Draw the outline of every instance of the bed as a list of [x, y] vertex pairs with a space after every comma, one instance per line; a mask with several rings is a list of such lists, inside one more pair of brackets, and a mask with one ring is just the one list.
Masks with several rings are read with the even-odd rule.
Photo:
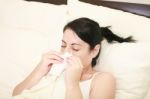
[[[126, 37], [126, 36], [131, 35], [139, 42], [135, 44], [115, 44], [111, 45], [104, 41], [103, 43], [104, 45], [102, 49], [103, 53], [100, 58], [99, 65], [96, 69], [100, 69], [104, 71], [110, 72], [114, 74], [118, 80], [117, 82], [118, 84], [116, 94], [116, 99], [150, 99], [150, 92], [148, 91], [150, 86], [150, 77], [149, 79], [150, 71], [150, 39], [149, 41], [150, 33], [149, 27], [150, 25], [150, 7], [149, 3], [139, 3], [135, 2], [133, 3], [112, 1], [96, 0], [14, 0], [10, 1], [6, 0], [0, 0], [0, 46], [1, 44], [0, 51], [0, 79], [0, 99], [11, 99], [12, 90], [16, 84], [23, 80], [32, 70], [36, 66], [40, 59], [42, 53], [44, 53], [50, 49], [58, 50], [60, 44], [59, 40], [61, 39], [63, 26], [69, 21], [75, 18], [80, 17], [88, 17], [93, 19], [99, 22], [101, 26], [106, 26], [110, 25], [113, 27], [111, 29], [119, 35]], [[105, 66], [106, 67], [101, 67], [101, 65]]]
[[143, 16], [150, 18], [150, 4], [142, 4], [138, 3], [134, 2], [136, 3], [122, 2], [118, 1], [118, 2], [114, 0], [110, 1], [100, 0], [79, 0], [81, 1], [97, 5], [101, 5], [107, 7], [114, 8], [112, 9], [117, 9], [132, 13]]
[[[132, 3], [128, 2], [124, 2], [112, 0], [111, 1], [103, 0], [78, 0], [80, 1], [96, 5], [101, 5], [107, 7], [114, 8], [112, 9], [117, 9], [132, 13], [143, 16], [150, 18], [150, 3], [141, 4], [136, 2]], [[57, 5], [62, 4], [67, 4], [67, 0], [54, 0], [56, 1], [50, 0], [25, 0], [28, 1], [36, 1], [46, 3], [48, 3], [59, 4]]]

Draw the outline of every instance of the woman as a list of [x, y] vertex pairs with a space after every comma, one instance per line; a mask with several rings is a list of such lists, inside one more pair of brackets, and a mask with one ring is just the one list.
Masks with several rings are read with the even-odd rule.
[[[51, 70], [52, 64], [62, 63], [64, 60], [60, 57], [62, 53], [68, 52], [72, 54], [73, 55], [68, 58], [67, 59], [67, 67], [64, 74], [65, 86], [65, 97], [60, 98], [63, 99], [114, 99], [115, 95], [115, 88], [116, 86], [115, 79], [112, 74], [103, 72], [104, 73], [93, 70], [93, 67], [96, 66], [96, 62], [99, 56], [101, 47], [101, 42], [104, 38], [108, 39], [106, 40], [111, 43], [111, 42], [116, 41], [121, 43], [124, 42], [131, 42], [133, 41], [131, 37], [125, 38], [123, 38], [119, 37], [111, 32], [108, 28], [109, 27], [100, 27], [98, 23], [88, 18], [80, 18], [75, 20], [74, 20], [66, 25], [64, 28], [64, 32], [62, 40], [61, 50], [62, 51], [58, 52], [51, 51], [43, 55], [41, 62], [39, 64], [27, 78], [22, 82], [16, 86], [13, 92], [13, 96], [15, 96], [21, 94], [24, 90], [29, 89], [29, 90], [34, 86], [39, 83], [40, 80]], [[46, 99], [41, 97], [40, 97], [40, 99]], [[29, 98], [24, 98], [27, 99]]]

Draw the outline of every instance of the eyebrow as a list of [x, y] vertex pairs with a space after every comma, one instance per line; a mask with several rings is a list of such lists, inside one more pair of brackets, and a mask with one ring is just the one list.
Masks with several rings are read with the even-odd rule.
[[[75, 43], [70, 44], [73, 45], [77, 45], [81, 46], [82, 45]], [[66, 43], [63, 39], [62, 42], [64, 42], [66, 45]]]

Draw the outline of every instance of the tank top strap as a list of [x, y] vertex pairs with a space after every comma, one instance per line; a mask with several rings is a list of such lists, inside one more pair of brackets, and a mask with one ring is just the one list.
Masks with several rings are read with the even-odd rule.
[[80, 87], [83, 95], [83, 99], [89, 99], [90, 89], [91, 91], [91, 85], [92, 81], [95, 77], [97, 75], [102, 72], [95, 72], [89, 80], [84, 81], [80, 83]]
[[94, 73], [91, 79], [91, 82], [95, 77], [95, 76], [101, 73], [102, 72], [98, 72]]

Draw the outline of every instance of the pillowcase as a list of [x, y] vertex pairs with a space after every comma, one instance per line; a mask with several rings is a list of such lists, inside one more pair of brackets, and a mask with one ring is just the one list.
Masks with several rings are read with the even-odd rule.
[[149, 91], [147, 93], [146, 97], [143, 99], [149, 99], [150, 95], [150, 88], [149, 86]]
[[12, 28], [4, 27], [0, 26], [0, 68], [0, 99], [11, 99], [11, 95], [14, 88], [17, 84], [24, 80], [26, 76], [30, 74], [32, 71], [37, 65], [40, 62], [42, 54], [43, 54], [49, 51], [50, 50], [58, 50], [60, 46], [61, 37], [60, 33], [51, 34], [48, 36], [45, 35], [41, 32], [33, 31], [29, 30]]
[[28, 29], [36, 31], [42, 32], [46, 35], [48, 36], [48, 34], [53, 33], [61, 32], [63, 27], [66, 22], [66, 20], [65, 16], [67, 12], [67, 6], [65, 5], [57, 5], [45, 3], [36, 2], [32, 2], [20, 0], [6, 1], [8, 0], [4, 0], [0, 1], [0, 10], [1, 14], [0, 19], [0, 24], [4, 25], [8, 27], [20, 28], [24, 29]]
[[99, 61], [95, 69], [98, 70], [105, 72], [109, 72], [113, 74], [116, 78], [117, 82], [116, 99], [144, 99], [150, 85], [150, 77], [149, 79], [150, 71], [150, 47], [149, 43], [119, 43], [109, 44], [105, 42], [107, 41], [103, 41], [102, 46], [101, 53], [99, 59]]
[[82, 17], [87, 17], [92, 19], [96, 21], [101, 25], [99, 26], [112, 26], [112, 28], [111, 28], [114, 32], [115, 33], [121, 36], [126, 37], [130, 35], [131, 35], [137, 40], [141, 42], [150, 42], [150, 38], [149, 40], [150, 34], [149, 35], [150, 29], [149, 30], [150, 23], [150, 18], [145, 18], [147, 17], [140, 16], [126, 12], [109, 8], [101, 6], [94, 5], [86, 3], [76, 0], [68, 0], [68, 21], [70, 21], [77, 18]]
[[148, 89], [150, 85], [150, 78], [148, 77], [150, 74], [150, 41], [149, 39], [150, 35], [149, 33], [150, 31], [148, 26], [150, 26], [150, 19], [140, 16], [125, 12], [108, 8], [106, 7], [93, 5], [81, 2], [77, 0], [73, 1], [74, 0], [69, 0], [68, 2], [69, 6], [68, 21], [70, 21], [80, 17], [86, 17], [92, 19], [96, 21], [101, 25], [99, 26], [112, 26], [111, 29], [113, 32], [119, 36], [126, 37], [130, 35], [132, 35], [137, 42], [138, 43], [119, 43], [109, 44], [104, 40], [102, 44], [102, 49], [101, 54], [99, 60], [99, 62], [95, 68], [97, 70], [103, 71], [106, 72], [110, 72], [116, 77], [117, 83], [116, 95], [116, 99], [143, 99], [146, 94]]
[[13, 89], [16, 85], [18, 83], [24, 79], [28, 74], [32, 72], [32, 70], [36, 67], [40, 60], [42, 54], [50, 50], [58, 50], [60, 46], [59, 47], [63, 33], [63, 28], [65, 23], [66, 25], [66, 20], [65, 16], [67, 11], [66, 6], [67, 5], [58, 5], [43, 3], [35, 2], [31, 2], [20, 0], [0, 0], [0, 13], [1, 11], [0, 20], [0, 46], [1, 44], [0, 51], [0, 69], [0, 99], [11, 99], [11, 96]]

